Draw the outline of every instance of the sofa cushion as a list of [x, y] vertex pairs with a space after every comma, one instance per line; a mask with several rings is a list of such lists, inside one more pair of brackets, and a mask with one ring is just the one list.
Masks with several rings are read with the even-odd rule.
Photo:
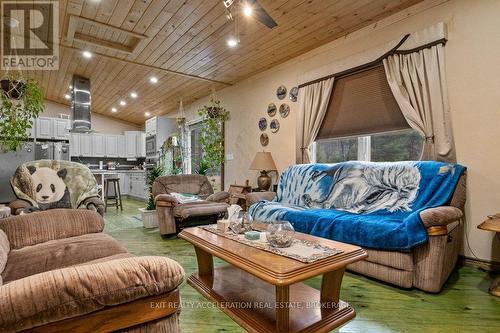
[[184, 272], [181, 266], [174, 261], [165, 257], [156, 257], [150, 256], [119, 259], [93, 264], [68, 267], [38, 274], [17, 280], [0, 287], [0, 325], [2, 332], [20, 331], [45, 324], [83, 315], [111, 306], [125, 303], [149, 296], [164, 294], [176, 289], [183, 282]]
[[177, 206], [173, 209], [174, 216], [184, 219], [195, 216], [199, 216], [214, 215], [226, 212], [229, 205], [225, 203], [212, 202], [204, 201], [194, 202], [186, 204], [182, 204]]
[[[5, 233], [1, 230], [0, 231], [0, 274], [3, 272], [7, 262], [9, 251], [10, 253], [10, 248], [9, 241]], [[0, 287], [2, 284], [2, 279], [1, 274], [0, 277]]]
[[374, 263], [385, 266], [387, 266], [407, 271], [414, 271], [413, 256], [412, 252], [385, 251], [381, 250], [369, 249], [364, 249], [368, 253], [368, 257], [364, 260]]
[[5, 283], [22, 278], [43, 272], [88, 262], [97, 259], [128, 252], [127, 250], [111, 237], [102, 233], [94, 233], [80, 236], [51, 241], [11, 251], [5, 269], [1, 275]]

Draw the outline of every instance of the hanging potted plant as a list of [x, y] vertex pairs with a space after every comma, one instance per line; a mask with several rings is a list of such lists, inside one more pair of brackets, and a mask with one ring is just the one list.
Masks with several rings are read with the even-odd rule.
[[144, 227], [147, 228], [153, 228], [158, 227], [158, 219], [156, 211], [156, 206], [155, 199], [152, 192], [153, 185], [157, 178], [164, 174], [164, 167], [160, 165], [153, 168], [148, 174], [147, 178], [148, 196], [148, 200], [146, 208], [139, 208], [141, 215]]
[[33, 126], [34, 121], [43, 110], [44, 107], [42, 91], [37, 81], [31, 79], [27, 80], [12, 78], [7, 78], [0, 81], [0, 145], [3, 151], [16, 151], [21, 145], [21, 144], [29, 139], [29, 131]]
[[224, 161], [224, 134], [222, 130], [222, 126], [224, 122], [230, 119], [230, 112], [221, 106], [221, 102], [217, 99], [211, 98], [209, 105], [204, 106], [198, 110], [198, 115], [203, 118], [201, 131], [204, 135], [201, 135], [199, 140], [203, 153], [203, 160], [208, 170], [222, 165]]

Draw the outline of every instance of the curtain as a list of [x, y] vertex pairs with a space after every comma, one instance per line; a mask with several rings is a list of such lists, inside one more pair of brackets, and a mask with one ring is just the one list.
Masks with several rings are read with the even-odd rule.
[[334, 77], [302, 87], [299, 91], [299, 115], [297, 125], [297, 142], [298, 146], [297, 155], [297, 163], [310, 163], [311, 159], [310, 152], [310, 146], [314, 141], [321, 127], [329, 103], [334, 81]]
[[440, 44], [408, 54], [394, 54], [383, 60], [385, 70], [389, 85], [402, 112], [409, 125], [425, 137], [424, 149], [421, 158], [423, 160], [434, 160], [448, 162], [455, 162], [456, 160], [451, 123], [450, 110], [447, 93], [444, 60], [444, 45]]

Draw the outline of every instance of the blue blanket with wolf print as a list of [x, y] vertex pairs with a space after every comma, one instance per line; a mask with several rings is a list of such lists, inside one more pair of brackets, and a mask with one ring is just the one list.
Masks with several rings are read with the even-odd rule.
[[391, 163], [349, 162], [334, 164], [306, 164], [289, 166], [280, 176], [276, 198], [272, 201], [260, 201], [251, 206], [249, 211], [254, 219], [269, 222], [276, 220], [287, 220], [293, 225], [296, 231], [374, 249], [407, 251], [414, 247], [427, 241], [427, 234], [419, 213], [425, 209], [444, 205], [448, 203], [465, 168], [460, 165], [429, 161]]

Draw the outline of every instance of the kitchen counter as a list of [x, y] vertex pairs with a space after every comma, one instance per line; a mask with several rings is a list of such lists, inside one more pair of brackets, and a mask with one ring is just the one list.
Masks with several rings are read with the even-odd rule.
[[122, 170], [117, 170], [99, 169], [90, 169], [93, 174], [112, 173], [143, 173], [146, 171], [144, 170], [140, 170], [134, 169], [126, 170], [120, 169]]

